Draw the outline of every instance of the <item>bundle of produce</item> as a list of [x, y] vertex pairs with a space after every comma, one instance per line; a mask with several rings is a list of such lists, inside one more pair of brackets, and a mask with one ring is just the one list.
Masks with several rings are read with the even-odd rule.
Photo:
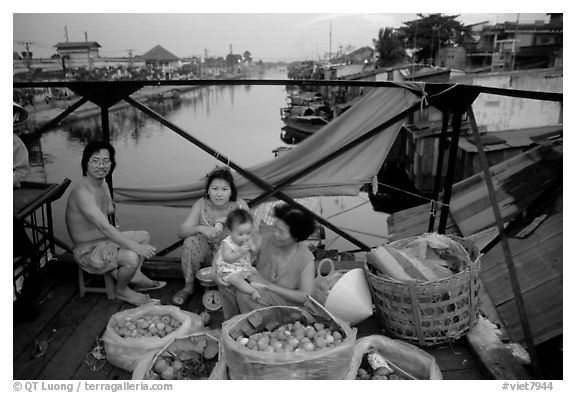
[[189, 380], [208, 379], [210, 376], [218, 360], [219, 346], [217, 337], [209, 332], [200, 332], [184, 337], [174, 339], [160, 350], [149, 353], [140, 359], [137, 364], [132, 375], [132, 380]]
[[374, 380], [419, 380], [442, 379], [442, 375], [434, 357], [420, 349], [410, 344], [379, 335], [374, 335], [360, 338], [356, 343], [349, 373], [347, 379]]
[[223, 323], [221, 341], [223, 358], [227, 367], [229, 379], [343, 379], [349, 370], [352, 351], [356, 336], [356, 329], [352, 329], [349, 324], [327, 313], [313, 313], [303, 308], [284, 306], [273, 306], [239, 315]]
[[455, 340], [464, 335], [478, 320], [479, 306], [479, 286], [480, 256], [479, 251], [472, 241], [458, 237], [433, 234], [426, 234], [421, 236], [404, 239], [377, 248], [368, 253], [364, 269], [369, 284], [377, 313], [389, 335], [423, 346], [435, 345]]
[[151, 351], [158, 350], [176, 338], [185, 336], [198, 331], [202, 329], [204, 325], [201, 317], [196, 314], [180, 310], [178, 307], [146, 304], [139, 307], [122, 311], [113, 315], [110, 319], [102, 337], [108, 362], [127, 371], [133, 371], [137, 361]]
[[420, 236], [399, 240], [390, 244], [384, 244], [372, 250], [367, 255], [368, 261], [378, 275], [384, 276], [403, 281], [432, 281], [447, 277], [459, 272], [469, 266], [472, 261], [466, 248], [458, 241], [450, 237], [434, 233], [428, 233]]

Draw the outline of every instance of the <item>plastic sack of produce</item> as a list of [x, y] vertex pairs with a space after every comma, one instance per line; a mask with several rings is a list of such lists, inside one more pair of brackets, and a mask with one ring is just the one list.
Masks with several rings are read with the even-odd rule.
[[433, 356], [411, 344], [379, 335], [371, 335], [357, 340], [354, 350], [349, 373], [345, 378], [353, 379], [422, 380], [442, 380], [442, 374]]
[[132, 375], [132, 380], [190, 380], [209, 379], [218, 361], [219, 345], [218, 337], [220, 332], [211, 331], [192, 333], [191, 335], [174, 339], [158, 351], [152, 351], [145, 355], [137, 362]]
[[138, 360], [151, 351], [159, 350], [176, 338], [181, 337], [200, 331], [204, 326], [202, 319], [199, 315], [181, 310], [175, 306], [166, 306], [151, 304], [146, 304], [141, 306], [116, 313], [110, 319], [102, 338], [104, 344], [107, 360], [111, 364], [127, 371], [132, 372]]
[[343, 379], [348, 374], [356, 338], [356, 329], [352, 329], [348, 323], [327, 314], [313, 313], [303, 308], [286, 306], [274, 306], [252, 311], [234, 317], [223, 323], [221, 337], [222, 361], [227, 366], [228, 378], [233, 379], [259, 379], [264, 380], [287, 379]]

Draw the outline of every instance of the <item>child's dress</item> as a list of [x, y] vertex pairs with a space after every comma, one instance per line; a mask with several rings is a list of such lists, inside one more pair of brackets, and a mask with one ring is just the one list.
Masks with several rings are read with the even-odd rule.
[[241, 247], [233, 242], [230, 236], [228, 236], [222, 240], [222, 244], [218, 250], [216, 258], [216, 265], [217, 273], [223, 281], [227, 281], [226, 278], [230, 273], [242, 273], [243, 278], [247, 278], [249, 274], [254, 270], [252, 266], [252, 256], [250, 252], [244, 255], [234, 263], [227, 263], [222, 257], [222, 249], [224, 242], [235, 252], [239, 250]]

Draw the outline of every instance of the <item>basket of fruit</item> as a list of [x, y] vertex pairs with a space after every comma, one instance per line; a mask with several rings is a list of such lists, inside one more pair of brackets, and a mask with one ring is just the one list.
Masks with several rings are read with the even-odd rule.
[[372, 335], [358, 339], [356, 343], [349, 373], [347, 379], [373, 380], [435, 380], [442, 379], [442, 374], [433, 356], [411, 344], [379, 335]]
[[152, 304], [146, 304], [139, 307], [122, 311], [113, 315], [110, 319], [102, 338], [108, 363], [131, 372], [140, 358], [151, 351], [158, 350], [176, 338], [188, 335], [202, 329], [204, 325], [201, 317], [196, 314], [184, 311], [174, 306], [164, 306]]
[[139, 360], [132, 375], [132, 380], [193, 380], [208, 379], [212, 373], [215, 366], [218, 360], [219, 344], [217, 337], [209, 332], [199, 332], [183, 337], [174, 339], [160, 350], [148, 354]]
[[387, 332], [392, 336], [422, 346], [430, 346], [453, 341], [463, 336], [477, 322], [480, 308], [479, 290], [480, 252], [472, 241], [454, 236], [447, 236], [431, 233], [420, 236], [402, 239], [369, 251], [364, 267], [378, 316]]
[[303, 308], [286, 306], [274, 306], [257, 310], [234, 317], [223, 324], [221, 338], [222, 354], [230, 379], [342, 379], [348, 373], [356, 335], [356, 329], [352, 329], [348, 323], [327, 314], [315, 314]]

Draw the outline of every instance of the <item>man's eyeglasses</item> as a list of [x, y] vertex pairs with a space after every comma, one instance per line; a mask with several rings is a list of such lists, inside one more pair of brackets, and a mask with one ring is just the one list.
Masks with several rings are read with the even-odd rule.
[[102, 159], [92, 158], [88, 160], [89, 163], [94, 166], [99, 166], [101, 165], [106, 166], [110, 166], [112, 162], [111, 161], [111, 160], [106, 158]]

